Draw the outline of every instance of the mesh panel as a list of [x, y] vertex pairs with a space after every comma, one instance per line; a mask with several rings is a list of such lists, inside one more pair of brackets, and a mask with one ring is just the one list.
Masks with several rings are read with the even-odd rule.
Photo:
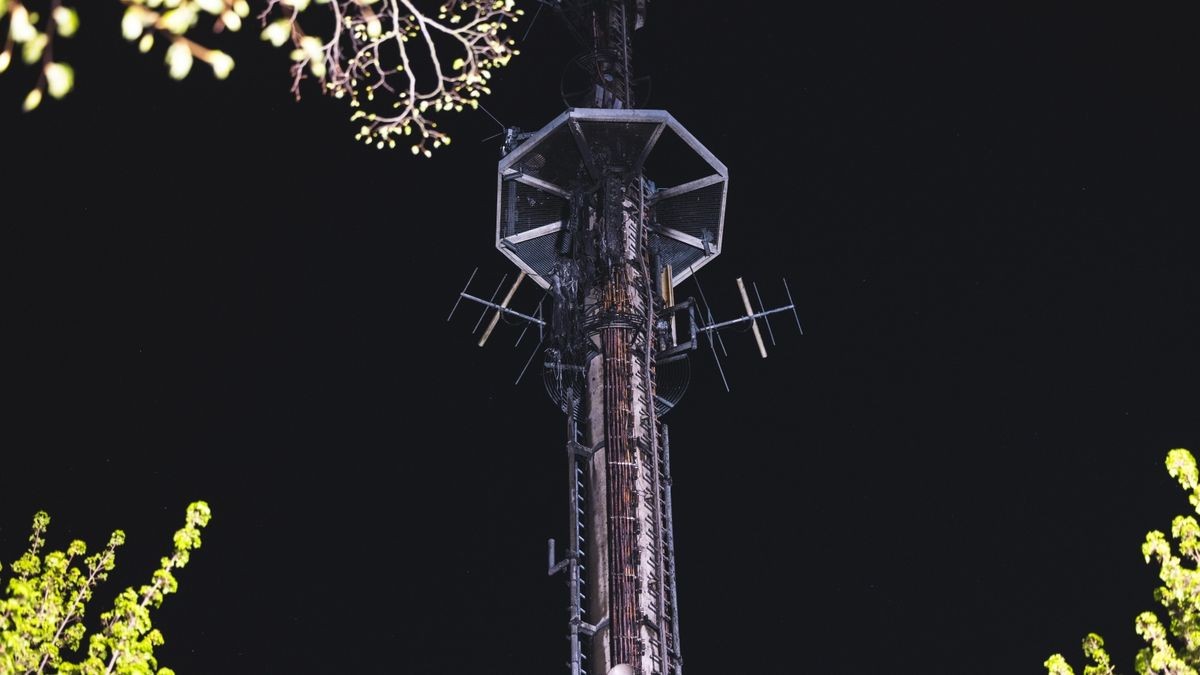
[[566, 221], [568, 204], [566, 200], [515, 180], [508, 180], [502, 186], [501, 216], [502, 220], [501, 237], [507, 237], [558, 221]]
[[701, 260], [704, 256], [703, 251], [689, 245], [670, 238], [654, 235], [654, 239], [660, 253], [661, 259], [664, 264], [670, 264], [673, 270], [682, 271]]
[[513, 247], [517, 255], [539, 275], [546, 278], [558, 259], [556, 245], [559, 233], [552, 233], [517, 244]]
[[663, 187], [678, 185], [710, 175], [718, 172], [668, 126], [661, 135], [646, 162], [646, 174]]
[[714, 247], [718, 237], [718, 229], [722, 212], [724, 182], [719, 182], [712, 185], [685, 193], [657, 202], [655, 206], [656, 219], [659, 224], [703, 239], [703, 230], [709, 230]]
[[630, 168], [639, 159], [658, 123], [636, 122], [598, 122], [580, 121], [579, 125], [595, 161], [603, 165]]
[[686, 357], [669, 363], [659, 363], [656, 367], [656, 411], [659, 416], [663, 416], [679, 403], [687, 389], [690, 382], [690, 364]]
[[549, 134], [532, 148], [512, 167], [524, 173], [547, 181], [564, 188], [568, 188], [582, 169], [582, 162], [578, 147], [567, 125], [563, 124]]

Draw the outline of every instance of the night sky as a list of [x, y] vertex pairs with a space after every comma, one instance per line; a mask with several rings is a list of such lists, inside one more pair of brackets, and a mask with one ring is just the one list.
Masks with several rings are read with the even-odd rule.
[[[756, 280], [769, 303], [785, 301], [779, 279], [788, 278], [806, 332], [776, 320], [777, 347], [762, 361], [748, 332], [726, 333], [728, 395], [707, 352], [693, 358], [693, 384], [670, 423], [683, 656], [687, 673], [1036, 673], [1054, 650], [1078, 662], [1082, 635], [1100, 631], [1127, 673], [1137, 646], [1133, 617], [1154, 605], [1155, 570], [1140, 558], [1141, 538], [1189, 507], [1162, 464], [1170, 447], [1200, 448], [1197, 126], [1200, 121], [1197, 16], [1164, 5], [1048, 2], [935, 8], [913, 3], [803, 3], [783, 17], [766, 3], [654, 2], [633, 53], [638, 73], [653, 78], [648, 107], [667, 109], [731, 170], [723, 255], [700, 274], [716, 315], [731, 319], [741, 310], [734, 279]], [[16, 66], [0, 78], [3, 434], [0, 438], [0, 560], [19, 556], [34, 510], [51, 512], [51, 546], [82, 536], [95, 548], [118, 526], [130, 539], [92, 611], [153, 571], [189, 501], [206, 498], [215, 512], [204, 542], [155, 621], [168, 639], [158, 656], [182, 675], [226, 673], [566, 673], [566, 593], [562, 577], [546, 578], [545, 539], [566, 536], [563, 421], [534, 376], [512, 385], [532, 346], [503, 324], [485, 350], [474, 346], [475, 308], [444, 321], [457, 293], [477, 265], [476, 292], [487, 295], [511, 268], [493, 246], [498, 125], [482, 113], [445, 119], [455, 143], [429, 160], [355, 144], [347, 108], [309, 88], [299, 104], [290, 95], [287, 53], [260, 42], [253, 25], [219, 44], [239, 59], [230, 80], [217, 83], [201, 65], [182, 84], [168, 79], [160, 50], [146, 57], [119, 36], [119, 6], [84, 2], [81, 34], [55, 51], [77, 67], [77, 91], [26, 116], [18, 111], [33, 72]], [[576, 51], [557, 19], [545, 11], [484, 105], [506, 124], [536, 130], [561, 112], [559, 73]], [[513, 306], [530, 311], [539, 297], [528, 284]]]

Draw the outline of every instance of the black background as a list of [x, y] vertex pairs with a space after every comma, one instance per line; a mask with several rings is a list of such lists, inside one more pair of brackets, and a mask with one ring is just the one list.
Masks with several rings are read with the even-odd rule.
[[[682, 636], [687, 673], [879, 672], [1034, 673], [1053, 650], [1078, 660], [1078, 640], [1090, 629], [1106, 635], [1120, 665], [1132, 665], [1135, 613], [1153, 607], [1154, 572], [1137, 550], [1144, 533], [1189, 508], [1161, 464], [1170, 447], [1199, 449], [1196, 246], [1197, 23], [1193, 14], [1165, 5], [1048, 2], [949, 8], [906, 3], [792, 4], [655, 1], [634, 46], [638, 72], [653, 76], [652, 107], [668, 109], [731, 169], [724, 254], [700, 275], [718, 315], [739, 312], [734, 277], [757, 280], [771, 302], [783, 300], [778, 278], [789, 279], [807, 334], [776, 321], [777, 346], [761, 361], [748, 334], [729, 334], [731, 394], [724, 393], [709, 357], [698, 355], [691, 391], [671, 417]], [[4, 411], [0, 543], [5, 561], [19, 555], [33, 510], [51, 511], [51, 546], [82, 536], [96, 547], [117, 526], [130, 538], [96, 611], [122, 586], [147, 579], [191, 499], [208, 499], [215, 514], [203, 545], [155, 621], [167, 636], [161, 661], [185, 673], [565, 673], [565, 588], [545, 575], [545, 538], [565, 534], [562, 421], [534, 378], [512, 385], [530, 347], [508, 326], [482, 351], [470, 335], [475, 309], [444, 322], [455, 295], [477, 265], [476, 291], [487, 294], [510, 268], [493, 246], [496, 125], [482, 113], [444, 121], [456, 142], [429, 161], [353, 143], [347, 108], [311, 89], [298, 105], [288, 92], [287, 54], [258, 41], [255, 27], [217, 42], [239, 59], [230, 81], [215, 82], [202, 64], [182, 84], [167, 79], [159, 50], [145, 57], [119, 37], [119, 7], [83, 7], [81, 35], [56, 49], [78, 71], [77, 91], [28, 115], [17, 112], [33, 72], [15, 67], [0, 79]], [[560, 112], [559, 72], [575, 51], [557, 20], [545, 11], [485, 104], [503, 122], [535, 130]], [[531, 309], [538, 296], [526, 287], [516, 306]]]

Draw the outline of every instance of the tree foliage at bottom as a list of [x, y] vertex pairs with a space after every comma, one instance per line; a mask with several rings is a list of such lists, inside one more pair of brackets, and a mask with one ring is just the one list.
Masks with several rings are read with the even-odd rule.
[[[1154, 590], [1154, 598], [1165, 608], [1168, 621], [1165, 625], [1156, 612], [1146, 611], [1137, 616], [1134, 623], [1135, 631], [1147, 644], [1136, 655], [1134, 671], [1142, 675], [1197, 675], [1200, 667], [1200, 524], [1193, 515], [1179, 515], [1172, 521], [1170, 540], [1163, 532], [1155, 530], [1148, 533], [1141, 549], [1147, 563], [1154, 561], [1159, 567], [1159, 578], [1163, 584]], [[1187, 449], [1173, 449], [1167, 454], [1166, 465], [1169, 473], [1188, 494], [1190, 505], [1200, 514], [1200, 476], [1194, 456]], [[1083, 668], [1083, 675], [1113, 675], [1117, 672], [1100, 636], [1093, 633], [1083, 639], [1084, 656], [1090, 663]], [[1050, 675], [1074, 675], [1075, 671], [1061, 654], [1054, 654], [1043, 663]]]
[[42, 553], [50, 517], [42, 511], [35, 514], [28, 549], [12, 564], [4, 595], [0, 597], [0, 675], [42, 673], [94, 675], [174, 675], [169, 668], [159, 668], [153, 649], [163, 643], [163, 635], [151, 625], [150, 609], [160, 607], [165, 595], [176, 592], [178, 585], [173, 572], [187, 565], [191, 551], [201, 546], [201, 529], [208, 524], [212, 512], [202, 500], [188, 505], [184, 527], [174, 533], [172, 555], [164, 557], [149, 582], [136, 589], [129, 587], [117, 596], [112, 609], [99, 615], [100, 628], [90, 633], [84, 623], [86, 606], [98, 584], [105, 580], [114, 568], [117, 548], [123, 544], [126, 536], [120, 529], [113, 532], [105, 548], [89, 556], [84, 541], [73, 540], [66, 549]]

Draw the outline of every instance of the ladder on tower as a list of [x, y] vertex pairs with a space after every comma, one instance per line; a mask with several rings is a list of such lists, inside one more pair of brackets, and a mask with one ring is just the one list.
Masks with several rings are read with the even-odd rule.
[[590, 479], [590, 462], [594, 450], [581, 443], [581, 433], [575, 415], [568, 415], [568, 424], [566, 449], [568, 462], [569, 506], [569, 541], [564, 560], [555, 562], [555, 539], [548, 540], [548, 575], [566, 572], [569, 593], [568, 616], [568, 637], [570, 645], [569, 671], [571, 675], [588, 675], [589, 650], [584, 649], [584, 639], [589, 639], [607, 624], [607, 617], [594, 625], [587, 622], [587, 549], [586, 528], [588, 483]]

